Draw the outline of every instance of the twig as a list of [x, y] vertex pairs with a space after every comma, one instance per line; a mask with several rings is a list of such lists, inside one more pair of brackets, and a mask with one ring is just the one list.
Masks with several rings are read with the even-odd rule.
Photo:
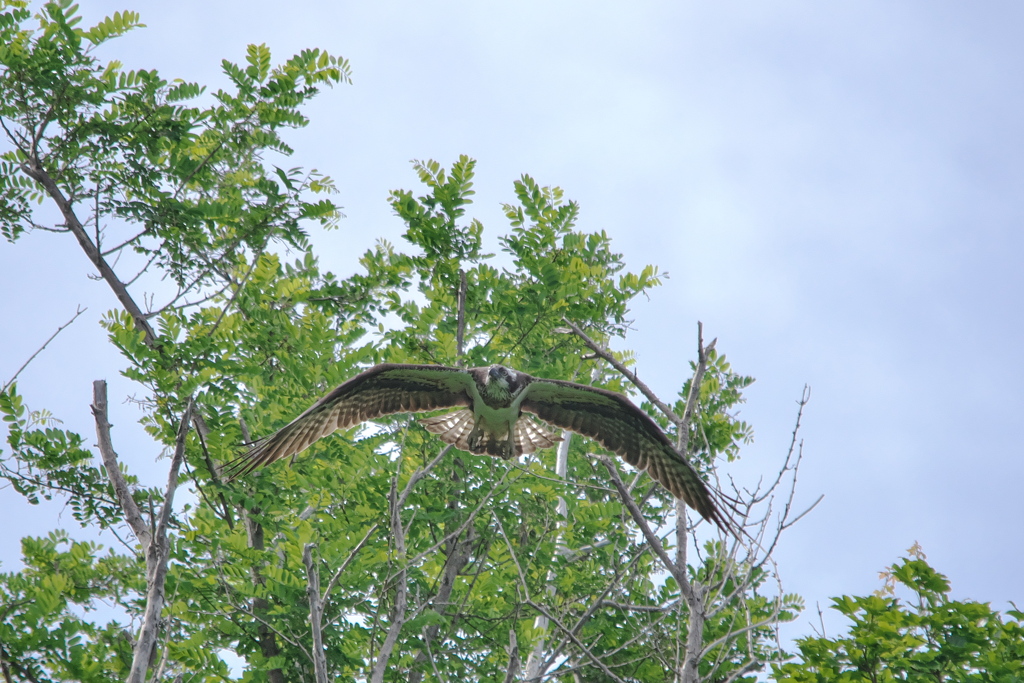
[[101, 252], [101, 256], [106, 257], [118, 250], [122, 249], [142, 237], [148, 234], [148, 228], [117, 245], [105, 251]]
[[145, 315], [128, 291], [126, 287], [100, 253], [77, 216], [71, 202], [66, 198], [54, 179], [45, 171], [34, 151], [20, 164], [23, 172], [41, 185], [61, 211], [67, 226], [75, 236], [84, 252], [113, 291], [124, 308], [134, 321], [136, 326], [144, 335], [144, 341], [149, 347], [156, 343], [156, 334], [148, 322]]
[[355, 556], [367, 542], [378, 527], [379, 523], [374, 523], [361, 540], [352, 550], [333, 575], [329, 581], [324, 591], [323, 596], [324, 601], [326, 601], [331, 591], [341, 575]]
[[457, 363], [461, 368], [464, 364], [464, 346], [465, 324], [465, 306], [467, 291], [467, 279], [465, 271], [460, 269], [459, 273], [460, 277], [460, 281], [457, 300], [457, 321], [456, 344]]
[[212, 326], [206, 330], [209, 336], [218, 328], [228, 311], [242, 291], [248, 280], [254, 271], [262, 252], [255, 253], [252, 264], [241, 281], [237, 283], [235, 290], [229, 299], [224, 305], [218, 317]]
[[698, 321], [698, 362], [691, 383], [684, 414], [677, 424], [679, 433], [677, 434], [678, 448], [683, 455], [688, 455], [689, 428], [698, 407], [697, 403], [703, 378], [707, 368], [707, 354], [714, 349], [717, 339], [715, 339], [705, 348], [703, 341], [703, 328], [702, 323]]
[[0, 393], [6, 392], [9, 387], [13, 384], [19, 375], [47, 346], [62, 330], [69, 326], [83, 313], [88, 309], [79, 306], [71, 319], [57, 329], [18, 369], [14, 374], [3, 386]]

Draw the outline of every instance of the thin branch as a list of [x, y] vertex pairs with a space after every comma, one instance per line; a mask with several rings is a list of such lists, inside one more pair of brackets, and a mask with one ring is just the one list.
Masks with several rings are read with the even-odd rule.
[[175, 451], [172, 460], [164, 496], [164, 501], [156, 528], [156, 534], [158, 539], [166, 537], [166, 532], [172, 509], [174, 495], [178, 484], [178, 477], [181, 465], [184, 459], [185, 441], [191, 422], [191, 418], [194, 407], [194, 399], [190, 396], [187, 403], [177, 434]]
[[257, 252], [254, 256], [252, 264], [241, 281], [238, 282], [235, 290], [229, 300], [223, 307], [217, 319], [212, 326], [207, 331], [207, 335], [212, 335], [214, 331], [218, 328], [228, 311], [242, 291], [246, 283], [254, 271], [262, 252]]
[[415, 471], [408, 481], [395, 505], [400, 509], [404, 506], [415, 485], [433, 469], [452, 448], [452, 445], [445, 445], [434, 459], [425, 466]]
[[442, 545], [447, 543], [453, 539], [459, 537], [462, 533], [474, 520], [480, 511], [504, 482], [508, 474], [511, 469], [506, 469], [502, 476], [491, 488], [476, 507], [458, 528], [445, 536], [439, 541], [424, 551], [418, 554], [410, 561], [409, 565], [415, 565]]
[[627, 490], [613, 462], [606, 456], [598, 454], [597, 459], [606, 467], [623, 503], [636, 523], [640, 528], [647, 542], [679, 585], [685, 596], [690, 588], [690, 584], [682, 568], [676, 565], [667, 554], [658, 536], [654, 533], [634, 500]]
[[457, 326], [456, 343], [457, 363], [461, 368], [464, 363], [464, 346], [465, 324], [465, 305], [468, 285], [465, 270], [459, 269], [460, 280], [457, 301]]
[[19, 375], [47, 346], [61, 331], [69, 326], [83, 313], [89, 309], [78, 306], [73, 317], [58, 328], [18, 369], [14, 374], [3, 386], [0, 393], [6, 392], [9, 387], [13, 384]]
[[665, 415], [672, 423], [677, 425], [680, 423], [680, 419], [669, 406], [660, 400], [654, 392], [608, 350], [589, 337], [581, 328], [567, 318], [563, 317], [563, 321], [568, 325], [577, 336], [600, 357], [610, 364], [640, 390], [643, 395]]
[[368, 541], [373, 533], [377, 530], [380, 524], [374, 523], [366, 533], [360, 542], [355, 546], [330, 579], [324, 591], [323, 596], [324, 601], [326, 601], [331, 591], [344, 571], [357, 554]]
[[101, 256], [106, 257], [115, 252], [129, 245], [149, 233], [148, 228], [117, 245], [100, 253]]
[[[155, 252], [142, 268], [130, 279], [123, 283], [125, 287], [130, 287], [135, 282], [144, 274], [147, 272], [150, 266], [159, 256], [159, 252]], [[115, 266], [117, 260], [115, 258]]]
[[89, 236], [75, 212], [71, 203], [64, 195], [54, 179], [45, 171], [34, 151], [21, 166], [23, 172], [31, 178], [42, 185], [44, 189], [57, 205], [63, 216], [67, 226], [75, 236], [83, 250], [112, 290], [126, 311], [133, 319], [137, 328], [143, 332], [145, 344], [152, 346], [156, 340], [156, 334], [148, 322], [144, 313], [132, 297], [124, 284], [113, 271]]
[[[220, 477], [219, 469], [213, 461], [206, 442], [206, 436], [210, 430], [203, 419], [200, 411], [195, 411], [193, 415], [193, 423], [210, 476], [217, 488], [221, 490], [223, 482]], [[218, 510], [208, 496], [198, 478], [185, 461], [185, 467], [200, 494], [217, 516], [225, 521], [230, 531], [234, 531], [234, 521], [230, 511], [231, 509], [224, 495], [223, 490], [218, 491], [218, 496], [223, 510]]]
[[708, 353], [714, 349], [717, 339], [715, 339], [705, 348], [703, 341], [703, 328], [702, 323], [698, 321], [698, 362], [691, 383], [684, 414], [677, 424], [678, 430], [679, 451], [685, 455], [689, 453], [688, 448], [690, 425], [698, 407], [698, 399], [703, 378], [707, 368], [707, 361]]
[[561, 630], [583, 653], [596, 666], [609, 678], [620, 683], [625, 683], [621, 678], [616, 675], [569, 629], [554, 615], [549, 612], [545, 607], [528, 599], [525, 603], [545, 616]]

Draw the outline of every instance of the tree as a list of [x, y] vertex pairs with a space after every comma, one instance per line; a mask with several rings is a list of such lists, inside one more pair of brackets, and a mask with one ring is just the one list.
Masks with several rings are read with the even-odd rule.
[[[783, 657], [772, 629], [800, 609], [800, 598], [783, 593], [769, 555], [779, 534], [795, 520], [791, 495], [800, 456], [797, 438], [773, 485], [754, 491], [735, 490], [737, 522], [760, 520], [731, 540], [689, 520], [670, 495], [642, 474], [630, 477], [581, 438], [508, 467], [446, 448], [407, 417], [398, 417], [322, 441], [290, 467], [276, 466], [241, 482], [225, 483], [219, 469], [251, 438], [276, 430], [324, 392], [369, 364], [384, 361], [479, 365], [500, 361], [536, 375], [590, 382], [619, 391], [638, 390], [683, 451], [711, 475], [719, 460], [735, 458], [751, 430], [731, 414], [750, 382], [699, 336], [694, 372], [671, 407], [637, 380], [630, 352], [608, 350], [610, 341], [626, 336], [629, 300], [657, 285], [662, 274], [652, 265], [630, 273], [604, 233], [577, 229], [578, 205], [526, 175], [516, 182], [500, 259], [483, 252], [483, 224], [466, 219], [475, 163], [463, 156], [447, 170], [433, 160], [415, 164], [427, 192], [393, 191], [389, 202], [406, 227], [404, 250], [383, 242], [362, 257], [362, 272], [342, 278], [322, 270], [305, 231], [312, 222], [333, 228], [340, 216], [326, 175], [273, 166], [267, 155], [291, 153], [280, 133], [306, 123], [299, 106], [325, 86], [348, 80], [347, 62], [316, 50], [304, 51], [275, 69], [265, 46], [249, 46], [244, 66], [222, 63], [235, 91], [206, 94], [202, 87], [97, 62], [93, 47], [140, 24], [128, 11], [83, 30], [70, 2], [48, 2], [34, 16], [22, 2], [7, 2], [0, 17], [0, 118], [10, 146], [0, 160], [0, 228], [10, 242], [45, 232], [71, 233], [121, 303], [103, 323], [125, 359], [124, 373], [144, 389], [145, 427], [172, 455], [166, 485], [145, 489], [127, 472], [106, 421], [106, 385], [97, 382], [94, 402], [101, 466], [79, 435], [58, 429], [45, 411], [28, 411], [12, 381], [0, 397], [10, 447], [0, 474], [27, 498], [65, 496], [81, 524], [125, 537], [126, 555], [75, 542], [67, 535], [25, 540], [26, 570], [0, 576], [0, 663], [9, 680], [229, 679], [222, 650], [241, 657], [252, 680], [560, 679], [662, 681], [670, 670], [682, 680], [739, 680]], [[125, 617], [101, 626], [85, 617], [98, 599], [114, 604]], [[62, 212], [63, 225], [46, 225], [31, 206], [47, 199]], [[198, 496], [195, 505], [174, 505], [179, 483]], [[109, 260], [122, 252], [139, 272], [119, 273]], [[782, 514], [770, 516], [768, 509], [783, 494]]]
[[[1007, 682], [1024, 680], [1024, 614], [1015, 607], [1002, 615], [987, 603], [952, 599], [949, 580], [929, 565], [920, 547], [915, 543], [904, 557], [882, 574], [885, 580], [884, 587], [870, 596], [833, 598], [833, 607], [851, 621], [847, 634], [833, 638], [809, 637], [799, 641], [800, 661], [774, 666], [774, 680], [798, 683], [834, 681], [896, 681], [921, 682], [948, 681]], [[896, 591], [908, 593], [910, 598], [900, 599]]]

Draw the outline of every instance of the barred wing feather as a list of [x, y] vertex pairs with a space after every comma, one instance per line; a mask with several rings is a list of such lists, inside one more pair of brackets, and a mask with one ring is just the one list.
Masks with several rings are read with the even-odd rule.
[[470, 405], [469, 390], [474, 384], [473, 378], [464, 370], [433, 365], [379, 364], [341, 384], [280, 430], [269, 436], [254, 442], [248, 451], [228, 464], [226, 470], [230, 479], [235, 479], [272, 462], [298, 454], [320, 439], [340, 429], [350, 428], [365, 421], [397, 413], [428, 411], [443, 408]]
[[693, 467], [674, 447], [659, 426], [645, 413], [623, 395], [603, 389], [559, 380], [535, 379], [524, 391], [528, 392], [521, 403], [522, 411], [534, 414], [547, 423], [593, 438], [608, 450], [622, 457], [637, 469], [646, 470], [657, 481], [701, 515], [724, 529], [732, 529], [731, 522], [715, 503], [715, 495]]

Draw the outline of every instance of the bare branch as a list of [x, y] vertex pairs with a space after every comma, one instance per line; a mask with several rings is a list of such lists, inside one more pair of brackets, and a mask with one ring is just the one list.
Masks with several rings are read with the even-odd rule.
[[[159, 255], [159, 253], [154, 253], [142, 268], [130, 279], [124, 282], [124, 287], [129, 287], [137, 281], [142, 275], [146, 273], [149, 268]], [[115, 258], [115, 266], [117, 260]]]
[[132, 496], [118, 463], [116, 454], [111, 443], [110, 430], [107, 414], [107, 386], [105, 380], [96, 380], [93, 387], [94, 399], [92, 410], [96, 422], [98, 445], [103, 463], [119, 504], [124, 512], [126, 520], [147, 554], [152, 543], [152, 535], [148, 526], [143, 519], [141, 511]]
[[324, 601], [326, 601], [331, 591], [344, 571], [357, 554], [368, 541], [372, 535], [379, 527], [379, 523], [374, 523], [366, 533], [362, 539], [352, 550], [333, 575], [329, 581], [324, 591], [323, 596]]
[[113, 253], [118, 251], [131, 244], [147, 234], [149, 231], [146, 229], [132, 237], [111, 248], [101, 252], [101, 256], [106, 257]]
[[189, 397], [177, 434], [175, 450], [168, 476], [168, 480], [164, 496], [164, 501], [156, 528], [156, 534], [158, 539], [166, 537], [166, 532], [172, 509], [174, 495], [178, 484], [178, 477], [181, 465], [184, 459], [186, 437], [189, 430], [194, 403], [193, 397]]
[[554, 615], [549, 612], [544, 606], [527, 599], [526, 604], [545, 616], [563, 632], [575, 646], [579, 648], [585, 656], [607, 676], [614, 681], [624, 683], [623, 679], [614, 674], [581, 640]]
[[465, 324], [465, 306], [467, 291], [467, 279], [465, 271], [460, 268], [460, 281], [457, 302], [457, 324], [456, 345], [457, 363], [461, 368], [464, 363], [464, 346]]
[[509, 657], [509, 661], [505, 678], [503, 683], [512, 683], [517, 679], [520, 668], [520, 661], [519, 650], [515, 630], [510, 628], [509, 635], [509, 643], [507, 650]]
[[452, 445], [445, 445], [434, 459], [425, 466], [415, 471], [403, 489], [401, 496], [397, 499], [396, 504], [398, 509], [403, 508], [415, 485], [432, 470], [451, 449]]
[[[377, 654], [377, 659], [370, 676], [371, 683], [382, 683], [387, 664], [402, 627], [405, 623], [408, 597], [405, 537], [405, 529], [402, 524], [400, 499], [397, 494], [397, 475], [392, 481], [389, 497], [391, 512], [391, 528], [395, 545], [395, 552], [400, 568], [396, 577], [396, 595], [390, 618], [390, 626]], [[403, 493], [407, 494], [411, 486], [407, 485], [406, 489]]]
[[684, 414], [677, 424], [678, 430], [677, 438], [679, 452], [689, 455], [689, 428], [698, 406], [697, 402], [703, 377], [707, 368], [707, 355], [715, 346], [717, 339], [713, 340], [705, 349], [703, 341], [703, 328], [702, 323], [698, 321], [698, 362], [691, 383]]
[[321, 601], [319, 581], [319, 572], [314, 563], [312, 556], [313, 543], [306, 543], [303, 548], [302, 558], [306, 569], [307, 577], [307, 593], [310, 609], [310, 620], [313, 642], [313, 660], [316, 683], [328, 683], [325, 654], [322, 633], [322, 626], [323, 606]]
[[15, 381], [19, 375], [47, 346], [61, 331], [69, 326], [83, 313], [88, 309], [78, 306], [75, 315], [56, 330], [18, 369], [10, 379], [0, 389], [0, 393], [5, 392]]
[[579, 327], [567, 318], [563, 317], [563, 321], [569, 326], [576, 335], [600, 357], [605, 360], [637, 387], [650, 402], [654, 405], [674, 424], [679, 425], [680, 419], [669, 406], [660, 400], [654, 392], [608, 350], [593, 340]]
[[131, 683], [145, 683], [147, 671], [155, 654], [160, 616], [165, 602], [165, 584], [169, 554], [167, 531], [180, 469], [184, 456], [186, 438], [191, 420], [193, 401], [190, 396], [179, 427], [160, 514], [152, 529], [147, 526], [121, 472], [110, 438], [110, 426], [107, 416], [107, 394], [105, 381], [97, 380], [94, 384], [94, 396], [93, 411], [97, 427], [98, 442], [104, 465], [126, 519], [143, 547], [146, 559], [147, 579], [146, 603], [141, 630], [134, 646], [133, 661], [127, 681]]
[[178, 480], [178, 474], [184, 457], [186, 437], [190, 426], [193, 400], [190, 396], [178, 430], [175, 450], [168, 476], [168, 481], [161, 510], [152, 541], [146, 551], [147, 577], [147, 594], [142, 626], [135, 646], [132, 666], [127, 681], [131, 683], [145, 683], [147, 671], [155, 655], [161, 614], [165, 603], [165, 585], [170, 549], [166, 533]]
[[597, 458], [607, 469], [620, 498], [634, 520], [640, 528], [646, 540], [662, 562], [665, 567], [677, 582], [685, 595], [690, 584], [683, 569], [670, 559], [657, 535], [652, 530], [633, 498], [626, 489], [617, 469], [611, 459], [603, 455], [598, 455]]

